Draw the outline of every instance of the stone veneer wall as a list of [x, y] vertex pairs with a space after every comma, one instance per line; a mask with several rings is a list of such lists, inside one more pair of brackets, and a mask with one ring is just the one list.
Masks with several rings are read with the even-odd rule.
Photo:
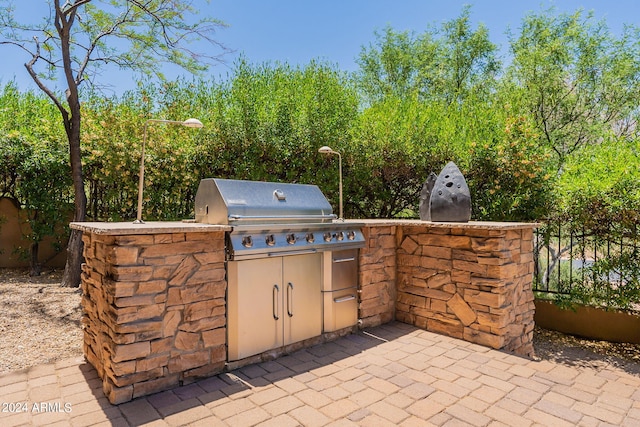
[[359, 282], [360, 300], [358, 317], [361, 321], [361, 327], [368, 327], [377, 326], [393, 320], [394, 316], [396, 297], [396, 226], [363, 226], [363, 232], [367, 245], [359, 251]]
[[507, 223], [503, 226], [481, 227], [453, 225], [447, 226], [402, 226], [398, 234], [397, 265], [397, 290], [396, 319], [435, 332], [525, 356], [533, 356], [534, 298], [531, 286], [533, 276], [533, 229], [531, 225], [514, 226]]
[[84, 346], [85, 357], [96, 368], [103, 383], [103, 389], [110, 402], [114, 404], [125, 402], [134, 398], [174, 387], [198, 377], [210, 375], [223, 370], [226, 358], [226, 284], [224, 260], [224, 231], [202, 232], [185, 231], [177, 232], [164, 232], [160, 230], [153, 234], [106, 235], [93, 233], [90, 228], [83, 228], [85, 264], [82, 271]]
[[[227, 227], [174, 223], [147, 224], [71, 223], [72, 228], [83, 230], [86, 262], [82, 273], [84, 345], [85, 358], [98, 370], [106, 396], [114, 404], [174, 387], [198, 377], [216, 374], [226, 367], [226, 276], [224, 260], [224, 233]], [[529, 356], [533, 354], [532, 340], [535, 308], [531, 287], [533, 270], [533, 224], [493, 223], [449, 224], [414, 221], [383, 221], [367, 220], [363, 229], [367, 244], [359, 254], [360, 327], [376, 326], [395, 319], [429, 330], [487, 346]]]

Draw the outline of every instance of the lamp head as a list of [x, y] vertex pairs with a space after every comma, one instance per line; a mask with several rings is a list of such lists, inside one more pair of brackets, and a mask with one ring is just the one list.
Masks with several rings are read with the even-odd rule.
[[330, 154], [338, 154], [333, 149], [327, 146], [322, 146], [318, 151], [319, 153]]
[[183, 126], [193, 128], [202, 128], [203, 126], [202, 122], [197, 119], [193, 118], [190, 118], [181, 123]]

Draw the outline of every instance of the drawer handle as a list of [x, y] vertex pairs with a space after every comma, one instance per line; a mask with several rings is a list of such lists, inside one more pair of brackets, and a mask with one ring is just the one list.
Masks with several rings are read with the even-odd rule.
[[349, 257], [351, 258], [346, 258], [334, 259], [333, 262], [335, 263], [348, 262], [355, 261], [355, 258], [353, 257]]
[[346, 296], [334, 299], [335, 304], [336, 303], [340, 303], [353, 300], [357, 298], [356, 297], [355, 295], [348, 295]]

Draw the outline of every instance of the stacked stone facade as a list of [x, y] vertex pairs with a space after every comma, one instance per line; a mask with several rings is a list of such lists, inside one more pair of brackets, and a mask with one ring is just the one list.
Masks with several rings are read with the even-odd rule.
[[[224, 237], [227, 227], [197, 224], [161, 223], [153, 225], [72, 223], [72, 227], [83, 231], [85, 264], [82, 272], [84, 347], [85, 358], [98, 370], [106, 396], [113, 403], [121, 403], [137, 397], [172, 388], [196, 378], [222, 372], [226, 361], [226, 279]], [[416, 221], [387, 221], [365, 220], [363, 230], [366, 242], [359, 255], [359, 327], [377, 326], [395, 319], [434, 332], [526, 356], [533, 355], [532, 340], [535, 308], [532, 289], [533, 261], [533, 225], [508, 223], [436, 223]]]
[[534, 355], [532, 345], [535, 305], [531, 287], [533, 274], [533, 227], [516, 225], [492, 226], [402, 226], [398, 235], [397, 262], [397, 290], [396, 319], [429, 330], [483, 345], [527, 356]]
[[361, 327], [376, 326], [394, 320], [394, 314], [396, 295], [396, 226], [364, 226], [363, 231], [367, 245], [360, 250], [359, 268], [360, 300], [358, 317], [361, 321]]
[[85, 357], [97, 370], [103, 382], [103, 390], [112, 404], [121, 403], [134, 398], [174, 387], [198, 377], [210, 375], [223, 370], [226, 358], [226, 284], [224, 260], [224, 231], [200, 232], [187, 231], [175, 232], [157, 231], [151, 234], [135, 234], [111, 235], [87, 232], [83, 233], [85, 263], [82, 271], [84, 347]]

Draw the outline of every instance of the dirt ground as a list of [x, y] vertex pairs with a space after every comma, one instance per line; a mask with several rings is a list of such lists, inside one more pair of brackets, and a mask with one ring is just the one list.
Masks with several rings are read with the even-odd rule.
[[[60, 286], [62, 271], [45, 270], [40, 277], [29, 277], [28, 270], [16, 269], [0, 269], [0, 373], [22, 369], [28, 367], [82, 355], [81, 310], [80, 306], [81, 292], [79, 288], [64, 288]], [[630, 344], [612, 343], [582, 339], [552, 331], [536, 328], [534, 335], [534, 345], [537, 358], [574, 365], [595, 366], [606, 364], [631, 367], [633, 371], [640, 372], [640, 344]]]
[[6, 372], [82, 355], [81, 310], [80, 306], [81, 292], [79, 288], [65, 288], [60, 286], [62, 271], [44, 271], [39, 277], [29, 277], [28, 270], [14, 269], [0, 269], [0, 372]]

